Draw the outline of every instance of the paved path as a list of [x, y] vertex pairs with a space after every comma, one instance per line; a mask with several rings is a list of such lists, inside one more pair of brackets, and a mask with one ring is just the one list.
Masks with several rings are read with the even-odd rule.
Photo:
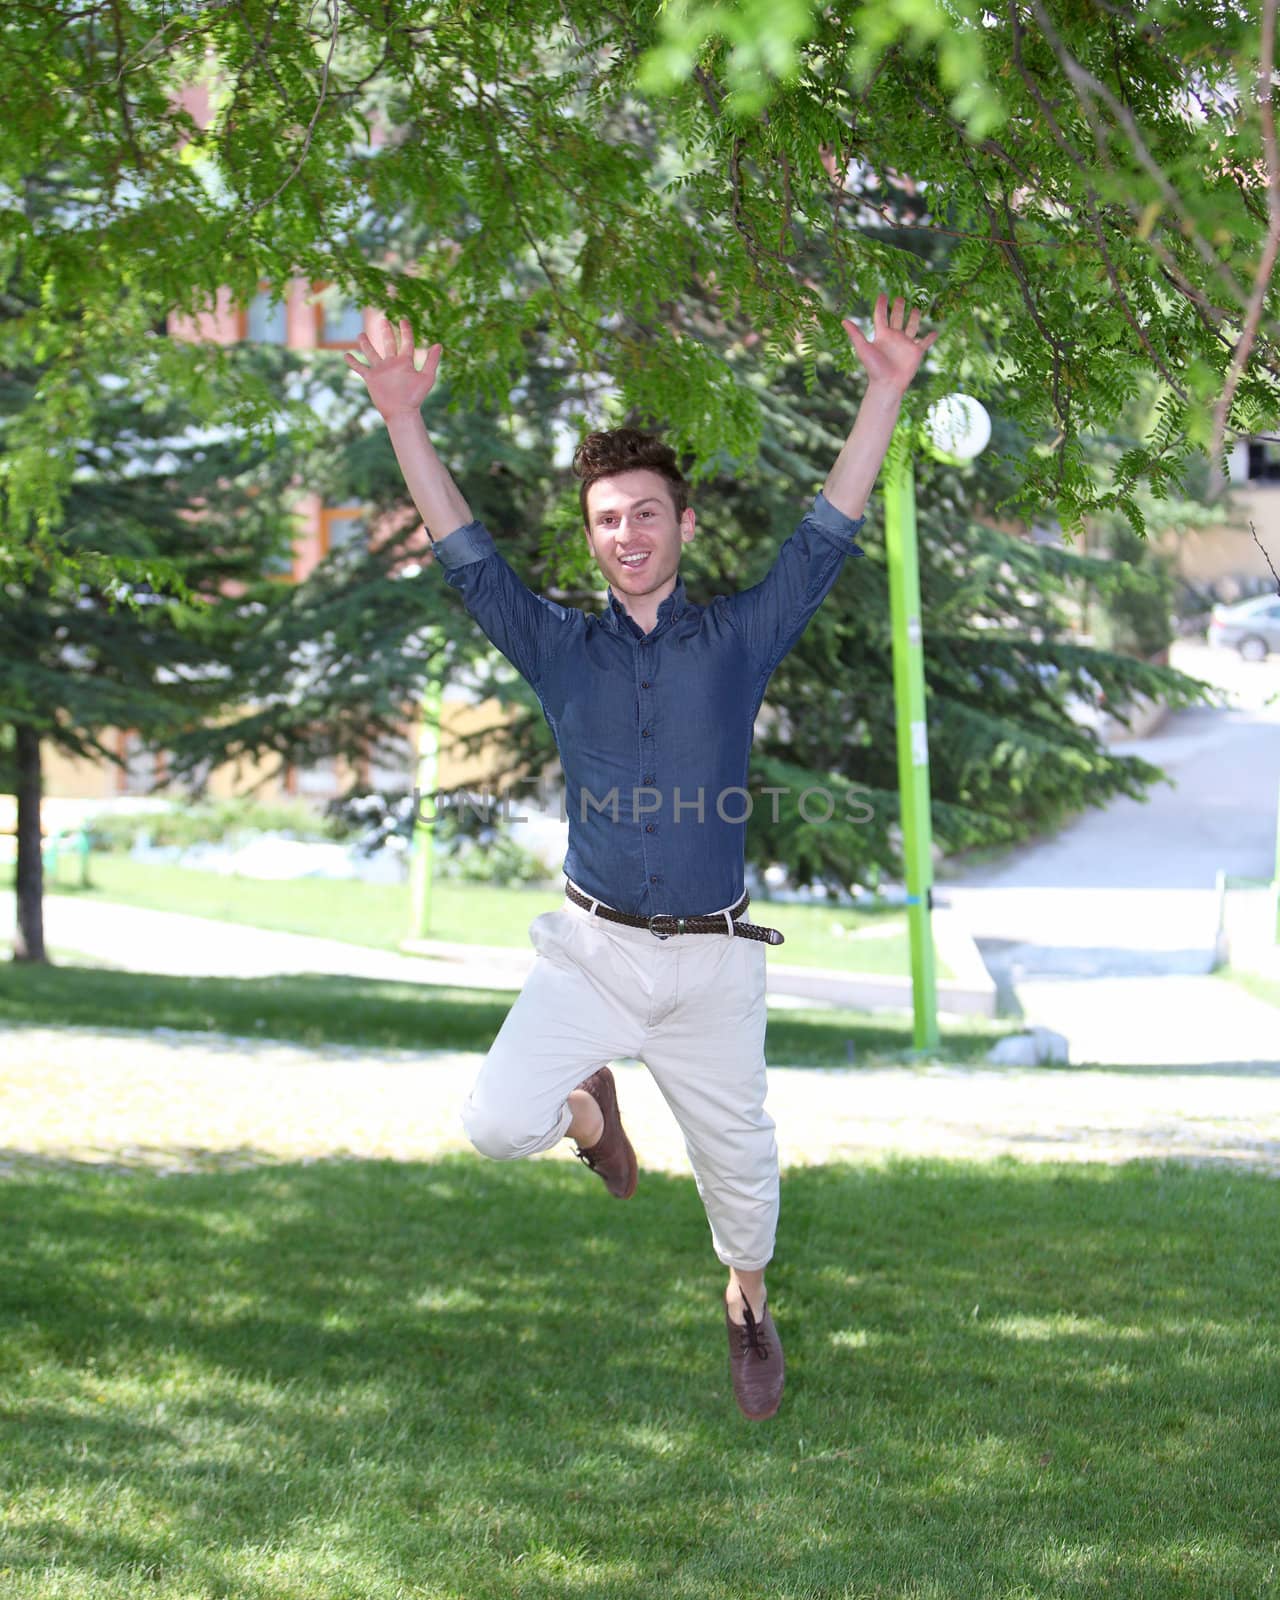
[[[45, 939], [49, 952], [83, 956], [131, 971], [212, 977], [251, 978], [302, 972], [417, 983], [514, 990], [521, 988], [535, 959], [531, 946], [510, 949], [473, 945], [440, 945], [441, 955], [409, 955], [308, 935], [284, 932], [87, 898], [52, 894], [45, 897]], [[768, 986], [771, 1005], [820, 1009], [837, 1005], [866, 1010], [880, 1005], [910, 1011], [910, 992], [901, 979], [781, 964], [770, 958]], [[990, 980], [967, 933], [957, 936], [940, 916], [934, 937], [956, 975], [950, 996], [970, 995], [974, 1003], [960, 1007], [970, 1012], [993, 994]], [[12, 937], [15, 909], [12, 895], [0, 905], [0, 940]]]
[[[534, 959], [532, 949], [454, 945], [455, 954], [446, 959], [408, 955], [334, 940], [71, 896], [50, 895], [45, 898], [45, 942], [54, 959], [86, 957], [131, 971], [183, 976], [255, 978], [294, 973], [325, 974], [410, 983], [517, 991], [522, 986]], [[822, 1009], [841, 1001], [789, 993], [788, 979], [774, 967], [770, 969], [770, 1005]], [[0, 909], [0, 940], [13, 938], [14, 907], [12, 895]], [[839, 988], [839, 975], [832, 975], [833, 987]]]
[[[509, 955], [489, 952], [484, 959], [470, 953], [465, 961], [437, 961], [329, 939], [67, 895], [48, 895], [45, 899], [45, 935], [48, 948], [76, 952], [137, 972], [234, 978], [254, 978], [301, 972], [429, 984], [452, 983], [461, 987], [518, 989], [532, 956], [514, 948]], [[13, 909], [10, 896], [3, 932], [12, 927]]]
[[[211, 1161], [227, 1164], [349, 1156], [418, 1160], [465, 1147], [458, 1112], [480, 1062], [479, 1054], [308, 1047], [200, 1034], [28, 1028], [0, 1030], [4, 1088], [0, 1164], [18, 1153], [180, 1170]], [[1029, 1161], [1118, 1161], [1149, 1157], [1232, 1164], [1280, 1174], [1280, 1070], [1144, 1072], [934, 1067], [854, 1070], [773, 1069], [769, 1099], [784, 1165], [902, 1155], [987, 1159], [1007, 1153]], [[644, 1167], [679, 1172], [688, 1171], [678, 1130], [648, 1073], [636, 1063], [616, 1067], [621, 1104]], [[552, 1157], [572, 1160], [567, 1142]]]
[[1027, 1017], [1069, 1038], [1072, 1063], [1141, 1066], [1230, 1066], [1243, 1064], [1280, 1069], [1280, 1008], [1257, 998], [1233, 982], [1216, 977], [1137, 976], [1102, 976], [1085, 981], [1046, 977], [1019, 981], [1016, 991]]
[[972, 870], [939, 890], [971, 932], [1006, 994], [1015, 996], [1027, 1020], [1053, 1028], [1070, 1039], [1072, 1063], [1280, 1063], [1280, 1011], [1211, 976], [1217, 927], [1216, 872], [1267, 879], [1275, 860], [1277, 795], [1280, 791], [1280, 662], [1250, 664], [1197, 644], [1180, 644], [1174, 650], [1174, 665], [1221, 687], [1229, 703], [1176, 713], [1151, 737], [1117, 746], [1119, 752], [1143, 756], [1169, 773], [1173, 785], [1156, 785], [1146, 802], [1123, 799], [1083, 816], [1049, 840], [1020, 848], [992, 867]]

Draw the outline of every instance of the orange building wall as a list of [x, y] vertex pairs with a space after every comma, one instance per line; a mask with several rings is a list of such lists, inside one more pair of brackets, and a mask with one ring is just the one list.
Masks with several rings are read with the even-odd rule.
[[[436, 786], [442, 790], [496, 784], [501, 774], [493, 755], [464, 756], [459, 747], [459, 739], [480, 729], [498, 728], [507, 714], [495, 698], [477, 703], [462, 697], [445, 697], [441, 710]], [[154, 791], [140, 783], [132, 782], [126, 770], [109, 761], [74, 760], [47, 743], [42, 749], [45, 796], [53, 800], [100, 801], [107, 806], [123, 797], [154, 793], [157, 798], [181, 799], [182, 791], [167, 787]], [[246, 761], [227, 764], [211, 773], [207, 793], [217, 800], [253, 792], [266, 803], [292, 798], [310, 798], [320, 805], [364, 776], [339, 763], [327, 791], [308, 793], [309, 785], [274, 773], [263, 781], [270, 767]], [[105, 736], [103, 742], [125, 755], [127, 735], [116, 732]], [[407, 792], [414, 786], [414, 760], [407, 753], [402, 788]], [[416, 751], [417, 731], [409, 734]]]

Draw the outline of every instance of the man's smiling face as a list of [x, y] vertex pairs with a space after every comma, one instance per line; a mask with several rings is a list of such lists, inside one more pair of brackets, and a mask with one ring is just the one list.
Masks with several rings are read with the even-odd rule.
[[668, 481], [656, 470], [638, 468], [595, 480], [587, 492], [588, 542], [601, 571], [621, 603], [642, 624], [654, 625], [658, 605], [674, 589], [682, 548], [694, 535], [695, 513], [689, 508], [677, 519]]

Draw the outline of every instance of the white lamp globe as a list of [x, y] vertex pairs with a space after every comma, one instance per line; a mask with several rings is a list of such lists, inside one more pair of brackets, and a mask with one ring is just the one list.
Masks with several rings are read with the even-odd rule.
[[953, 393], [934, 402], [927, 410], [923, 429], [935, 456], [946, 462], [961, 465], [973, 460], [987, 445], [991, 436], [991, 421], [986, 409], [973, 397], [960, 393]]

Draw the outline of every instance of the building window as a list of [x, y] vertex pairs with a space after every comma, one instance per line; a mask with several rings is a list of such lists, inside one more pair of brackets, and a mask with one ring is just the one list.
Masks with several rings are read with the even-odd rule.
[[1280, 440], [1265, 436], [1257, 438], [1241, 438], [1236, 441], [1228, 460], [1228, 476], [1230, 482], [1237, 485], [1260, 484], [1280, 482]]
[[118, 792], [129, 795], [148, 795], [165, 779], [165, 765], [163, 753], [145, 747], [138, 733], [130, 731], [121, 733], [117, 749], [126, 764], [117, 773]]
[[340, 776], [336, 759], [329, 756], [310, 766], [294, 768], [295, 786], [292, 792], [309, 799], [332, 799], [340, 793]]
[[367, 530], [365, 508], [357, 506], [346, 506], [333, 508], [324, 508], [321, 513], [321, 554], [326, 555], [351, 545], [367, 545]]
[[391, 748], [383, 750], [368, 760], [361, 775], [363, 782], [368, 788], [377, 792], [391, 794], [406, 793], [411, 789], [417, 773], [417, 758], [413, 741], [408, 736], [398, 736], [390, 741]]
[[262, 572], [265, 577], [292, 579], [295, 573], [296, 555], [294, 547], [280, 550], [266, 558], [263, 563]]
[[315, 306], [316, 326], [316, 341], [319, 346], [329, 348], [352, 348], [357, 344], [364, 327], [363, 313], [358, 305], [321, 285]]
[[269, 287], [264, 286], [252, 300], [243, 314], [243, 337], [258, 343], [285, 344], [287, 340], [287, 324], [286, 307], [283, 299], [275, 297]]

